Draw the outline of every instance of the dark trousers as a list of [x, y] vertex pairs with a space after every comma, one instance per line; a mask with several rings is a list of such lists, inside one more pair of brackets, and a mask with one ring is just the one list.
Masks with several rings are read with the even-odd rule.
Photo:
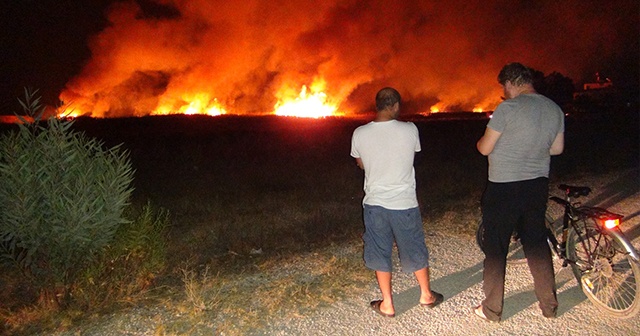
[[489, 182], [482, 198], [482, 218], [485, 229], [484, 234], [484, 250], [485, 256], [483, 278], [483, 288], [485, 295], [485, 299], [482, 303], [485, 316], [492, 320], [500, 321], [503, 309], [506, 257], [512, 234], [515, 229], [520, 237], [529, 268], [533, 276], [535, 293], [544, 316], [550, 317], [555, 316], [558, 305], [555, 284], [555, 278], [551, 253], [546, 240], [545, 215], [548, 193], [548, 178], [538, 178], [531, 180], [503, 183], [497, 183]]

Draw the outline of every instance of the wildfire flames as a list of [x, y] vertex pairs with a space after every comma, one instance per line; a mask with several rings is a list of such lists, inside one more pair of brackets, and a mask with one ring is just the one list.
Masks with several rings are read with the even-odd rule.
[[324, 90], [327, 83], [323, 80], [315, 80], [310, 89], [303, 85], [299, 95], [291, 98], [292, 94], [286, 89], [282, 99], [275, 104], [274, 109], [274, 114], [280, 116], [289, 116], [298, 117], [317, 118], [344, 115], [338, 111], [338, 106], [330, 102]]
[[[560, 72], [570, 76], [582, 69], [575, 60], [591, 53], [591, 47], [600, 45], [597, 39], [575, 43], [577, 34], [588, 31], [584, 26], [599, 21], [600, 17], [589, 16], [591, 21], [568, 20], [566, 14], [583, 10], [572, 1], [553, 4], [544, 14], [545, 21], [530, 13], [528, 6], [505, 2], [506, 9], [497, 10], [481, 1], [465, 2], [466, 10], [460, 11], [457, 4], [409, 0], [391, 4], [384, 1], [350, 1], [294, 2], [282, 0], [263, 1], [155, 0], [140, 2], [130, 0], [113, 2], [106, 13], [109, 24], [89, 41], [91, 56], [78, 75], [70, 80], [60, 95], [63, 106], [60, 112], [67, 116], [117, 117], [176, 114], [256, 114], [318, 118], [327, 116], [352, 115], [373, 111], [375, 92], [385, 86], [393, 86], [401, 92], [408, 113], [455, 111], [491, 111], [500, 101], [501, 91], [496, 81], [497, 72], [512, 57], [539, 70]], [[548, 36], [537, 41], [521, 29], [505, 30], [500, 22], [513, 22], [516, 15], [519, 26], [545, 32]], [[616, 30], [604, 24], [596, 24], [604, 30], [600, 39], [610, 41], [606, 36], [615, 36]], [[487, 32], [500, 32], [499, 40]]]
[[[279, 116], [307, 118], [319, 118], [335, 116], [344, 116], [344, 112], [339, 112], [337, 105], [329, 102], [327, 94], [321, 91], [317, 92], [309, 92], [307, 86], [303, 85], [298, 97], [285, 99], [275, 104], [273, 114]], [[183, 98], [183, 104], [175, 109], [174, 104], [168, 103], [160, 106], [151, 112], [150, 115], [169, 115], [173, 114], [200, 115], [218, 116], [228, 114], [227, 110], [215, 99], [211, 100], [208, 94], [204, 93], [200, 93], [191, 98]], [[72, 108], [72, 106], [63, 106], [59, 108], [58, 116], [63, 117], [77, 117], [86, 114]], [[438, 106], [434, 105], [429, 109], [433, 113], [442, 112]], [[474, 108], [472, 112], [483, 112], [483, 108]]]
[[176, 108], [174, 102], [166, 102], [150, 113], [154, 115], [183, 114], [192, 115], [206, 115], [215, 116], [227, 114], [225, 108], [218, 103], [217, 99], [211, 99], [207, 93], [199, 93], [191, 97], [185, 97], [180, 101], [184, 104]]
[[[313, 92], [309, 93], [307, 87], [303, 86], [298, 96], [294, 98], [280, 101], [275, 105], [273, 114], [280, 116], [284, 116], [308, 118], [319, 118], [345, 115], [337, 110], [337, 106], [328, 102], [327, 95], [323, 92]], [[188, 102], [176, 109], [173, 104], [168, 103], [160, 106], [149, 114], [153, 115], [166, 115], [175, 114], [216, 116], [228, 114], [227, 110], [218, 103], [217, 99], [210, 100], [208, 93], [200, 93], [191, 98], [184, 98], [183, 102]], [[61, 117], [76, 117], [85, 114], [75, 110], [69, 106], [62, 106], [57, 114]]]

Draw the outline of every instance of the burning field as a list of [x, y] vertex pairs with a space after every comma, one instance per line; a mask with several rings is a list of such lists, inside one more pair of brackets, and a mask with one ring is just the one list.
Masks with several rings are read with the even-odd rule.
[[380, 87], [394, 86], [402, 93], [409, 113], [426, 113], [442, 111], [490, 111], [499, 103], [501, 92], [496, 82], [497, 71], [506, 63], [517, 60], [545, 73], [560, 72], [579, 82], [605, 59], [617, 53], [627, 34], [637, 28], [622, 14], [628, 2], [613, 6], [606, 3], [588, 6], [577, 0], [536, 4], [508, 1], [487, 3], [483, 1], [259, 1], [151, 0], [112, 2], [105, 14], [109, 25], [88, 39], [91, 55], [80, 72], [68, 82], [58, 98], [65, 104], [60, 112], [71, 116], [114, 117], [178, 114], [221, 115], [225, 114], [278, 115], [317, 117], [359, 114], [373, 110], [372, 97]]

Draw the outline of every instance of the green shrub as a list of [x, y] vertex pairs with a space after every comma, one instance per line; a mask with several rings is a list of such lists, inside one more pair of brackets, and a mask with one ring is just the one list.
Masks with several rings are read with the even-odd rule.
[[149, 202], [135, 219], [120, 226], [117, 231], [113, 242], [107, 246], [83, 272], [72, 292], [75, 301], [84, 306], [94, 306], [107, 305], [116, 301], [123, 300], [129, 301], [135, 296], [141, 293], [151, 285], [156, 275], [163, 271], [166, 265], [166, 258], [167, 230], [169, 226], [169, 212], [161, 208], [155, 211]]
[[0, 136], [0, 247], [2, 251], [2, 260], [12, 262], [39, 291], [41, 303], [57, 306], [68, 303], [70, 289], [79, 274], [99, 251], [112, 242], [119, 227], [126, 222], [123, 212], [129, 201], [132, 192], [133, 170], [126, 151], [121, 150], [119, 146], [106, 150], [102, 143], [72, 130], [73, 121], [50, 118], [42, 120], [43, 109], [32, 91], [25, 90], [26, 100], [21, 103], [26, 114], [35, 118], [33, 122], [22, 121], [17, 130], [12, 130]]

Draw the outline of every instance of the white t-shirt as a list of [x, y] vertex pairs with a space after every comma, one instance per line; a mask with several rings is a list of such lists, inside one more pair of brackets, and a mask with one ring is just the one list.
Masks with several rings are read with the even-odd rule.
[[364, 185], [365, 196], [362, 204], [381, 206], [393, 210], [402, 210], [418, 207], [416, 192], [415, 171], [413, 166], [415, 153], [421, 150], [418, 130], [414, 123], [392, 120], [384, 122], [371, 122], [357, 128], [353, 133], [351, 148], [351, 156], [362, 160], [365, 172]]

